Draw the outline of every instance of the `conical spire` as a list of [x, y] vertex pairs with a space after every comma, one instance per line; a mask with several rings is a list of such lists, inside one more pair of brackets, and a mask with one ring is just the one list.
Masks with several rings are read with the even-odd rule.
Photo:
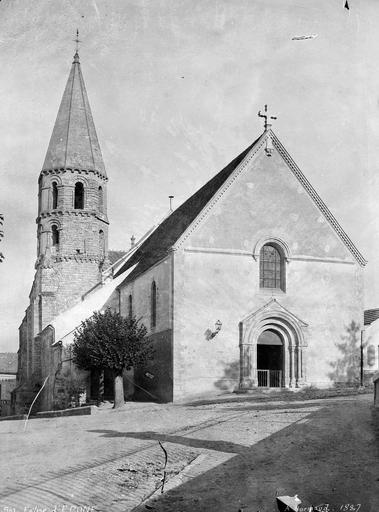
[[59, 109], [42, 170], [61, 168], [73, 168], [97, 171], [106, 177], [106, 173], [94, 124], [80, 65], [78, 51], [76, 51], [69, 76]]

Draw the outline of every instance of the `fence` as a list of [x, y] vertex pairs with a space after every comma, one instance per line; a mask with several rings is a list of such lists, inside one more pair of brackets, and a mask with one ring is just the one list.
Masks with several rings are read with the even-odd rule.
[[282, 387], [282, 370], [275, 370], [257, 369], [257, 377], [258, 387]]

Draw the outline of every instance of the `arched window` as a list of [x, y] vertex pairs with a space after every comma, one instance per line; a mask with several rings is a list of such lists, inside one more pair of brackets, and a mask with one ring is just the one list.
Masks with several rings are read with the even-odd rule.
[[130, 319], [132, 318], [133, 314], [133, 298], [131, 294], [130, 294], [128, 298], [128, 315]]
[[103, 230], [100, 230], [99, 233], [99, 252], [102, 257], [104, 257], [105, 253], [105, 247], [104, 234]]
[[74, 204], [74, 208], [77, 209], [83, 209], [84, 207], [84, 187], [83, 183], [79, 182], [78, 181], [75, 185]]
[[55, 225], [53, 225], [52, 228], [52, 246], [57, 248], [59, 245], [59, 231], [57, 226]]
[[57, 184], [58, 183], [54, 182], [52, 184], [52, 209], [56, 209], [57, 208], [58, 200], [58, 189]]
[[285, 291], [285, 274], [284, 257], [280, 249], [276, 246], [272, 244], [265, 244], [260, 251], [260, 287], [263, 288], [280, 289]]
[[157, 313], [157, 290], [155, 281], [153, 281], [151, 287], [151, 326], [152, 328], [156, 327]]
[[98, 206], [99, 212], [103, 213], [103, 190], [101, 186], [99, 186], [98, 191]]

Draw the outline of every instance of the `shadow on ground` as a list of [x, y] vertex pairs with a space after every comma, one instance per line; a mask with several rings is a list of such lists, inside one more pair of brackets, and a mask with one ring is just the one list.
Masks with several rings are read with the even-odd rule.
[[[329, 511], [339, 510], [343, 504], [361, 504], [361, 510], [369, 512], [376, 510], [374, 501], [379, 493], [379, 471], [375, 439], [378, 429], [376, 412], [371, 412], [366, 401], [340, 401], [309, 413], [306, 422], [292, 424], [249, 447], [223, 441], [195, 439], [178, 435], [165, 435], [154, 432], [120, 432], [112, 430], [94, 430], [90, 432], [110, 437], [128, 437], [161, 441], [199, 448], [236, 453], [231, 459], [149, 502], [150, 510], [165, 512], [173, 511], [190, 512], [214, 511], [227, 512], [238, 511], [240, 507], [246, 512], [272, 512], [276, 510], [275, 499], [277, 494], [299, 495], [302, 500], [302, 506], [318, 505], [322, 503], [329, 503]], [[296, 409], [306, 408], [306, 404], [299, 405]], [[267, 404], [270, 411], [275, 407]], [[292, 405], [286, 409], [294, 409]]]
[[188, 447], [220, 451], [226, 453], [242, 453], [246, 450], [245, 446], [230, 442], [214, 440], [205, 440], [188, 437], [185, 437], [176, 435], [164, 434], [152, 431], [148, 432], [121, 432], [109, 430], [91, 430], [90, 432], [103, 434], [104, 437], [111, 437], [109, 438], [119, 437], [132, 438], [144, 440], [156, 440], [156, 441], [179, 444]]

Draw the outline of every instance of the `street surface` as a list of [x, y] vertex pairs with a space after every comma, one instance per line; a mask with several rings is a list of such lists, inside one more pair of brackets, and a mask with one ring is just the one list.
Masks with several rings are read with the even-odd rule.
[[[327, 510], [343, 512], [379, 512], [379, 413], [372, 409], [372, 395], [305, 401], [290, 401], [257, 400], [249, 396], [227, 395], [216, 400], [199, 401], [184, 405], [127, 403], [120, 411], [104, 410], [91, 416], [30, 420], [25, 433], [23, 421], [0, 421], [0, 512], [52, 511], [59, 512], [109, 511], [120, 512], [150, 510], [162, 512], [174, 511], [271, 512], [276, 510], [275, 495], [298, 495], [302, 501], [301, 507], [312, 505], [329, 504]], [[165, 456], [159, 441], [168, 454], [167, 468], [164, 468]], [[163, 479], [165, 492], [160, 493]]]

